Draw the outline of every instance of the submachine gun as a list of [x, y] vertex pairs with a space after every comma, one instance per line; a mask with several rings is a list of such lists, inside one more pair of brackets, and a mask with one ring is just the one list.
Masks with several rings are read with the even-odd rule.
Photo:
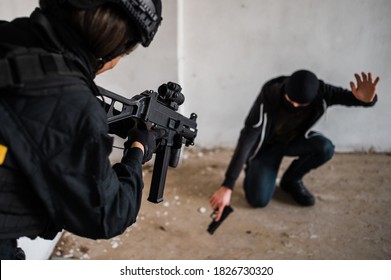
[[148, 201], [155, 203], [160, 203], [163, 199], [163, 195], [168, 166], [175, 168], [179, 162], [182, 145], [189, 146], [194, 144], [194, 140], [197, 134], [196, 114], [192, 113], [189, 118], [185, 117], [177, 112], [180, 105], [184, 103], [185, 98], [181, 91], [181, 87], [177, 83], [168, 82], [167, 84], [163, 84], [159, 87], [157, 92], [151, 90], [147, 90], [129, 99], [99, 87], [100, 92], [104, 99], [110, 133], [115, 134], [122, 138], [126, 138], [130, 130], [136, 124], [141, 122], [149, 128], [156, 128], [166, 130], [164, 136], [158, 140], [150, 190], [149, 194]]

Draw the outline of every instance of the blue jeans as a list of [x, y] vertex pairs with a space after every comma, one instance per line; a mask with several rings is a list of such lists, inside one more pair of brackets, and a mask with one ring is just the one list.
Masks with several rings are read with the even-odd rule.
[[272, 197], [275, 189], [275, 183], [280, 165], [284, 156], [299, 157], [293, 161], [284, 174], [282, 180], [287, 181], [297, 181], [302, 179], [309, 171], [322, 165], [332, 158], [334, 151], [334, 146], [332, 142], [321, 134], [315, 133], [311, 133], [308, 138], [301, 138], [288, 145], [277, 144], [273, 145], [265, 145], [258, 153], [255, 158], [248, 162], [245, 170], [244, 189], [246, 198], [250, 205], [254, 207], [264, 207], [268, 204]]

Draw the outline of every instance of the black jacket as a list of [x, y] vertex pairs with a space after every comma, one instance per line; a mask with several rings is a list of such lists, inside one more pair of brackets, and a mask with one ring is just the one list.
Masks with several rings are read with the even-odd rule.
[[[284, 92], [284, 83], [288, 77], [282, 76], [266, 82], [251, 108], [241, 132], [234, 154], [227, 169], [222, 185], [232, 189], [245, 163], [258, 155], [263, 145], [268, 142], [273, 134], [275, 128], [275, 124], [280, 107], [283, 106], [282, 99]], [[320, 80], [319, 89], [317, 95], [311, 105], [311, 110], [314, 112], [306, 122], [303, 131], [305, 138], [311, 129], [326, 111], [328, 107], [332, 105], [361, 106], [367, 107], [372, 106], [377, 102], [377, 95], [372, 103], [364, 103], [355, 98], [351, 91], [338, 87], [327, 84]]]
[[[0, 239], [9, 238], [17, 238], [23, 236], [53, 238], [58, 231], [65, 229], [81, 236], [95, 239], [112, 237], [122, 233], [128, 226], [135, 222], [140, 206], [143, 186], [141, 165], [142, 155], [141, 149], [132, 149], [122, 161], [112, 166], [109, 161], [113, 140], [109, 133], [105, 112], [96, 96], [97, 90], [92, 80], [94, 76], [92, 56], [82, 46], [82, 41], [79, 36], [54, 20], [50, 20], [37, 9], [30, 18], [21, 18], [13, 21], [0, 23], [0, 60], [9, 55], [10, 51], [18, 52], [22, 47], [30, 49], [34, 48], [49, 53], [63, 55], [76, 66], [75, 75], [53, 72], [49, 75], [27, 80], [13, 88], [0, 88], [0, 147], [3, 151], [3, 163], [0, 156]], [[39, 70], [37, 65], [24, 65], [23, 71], [26, 76], [30, 67], [32, 75]], [[42, 59], [43, 68], [53, 68], [53, 66]]]

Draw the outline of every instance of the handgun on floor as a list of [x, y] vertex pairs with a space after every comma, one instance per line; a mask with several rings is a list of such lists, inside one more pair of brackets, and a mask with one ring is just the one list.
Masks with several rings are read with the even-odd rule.
[[231, 206], [227, 205], [224, 209], [221, 217], [219, 221], [215, 221], [215, 216], [217, 213], [217, 211], [214, 211], [211, 215], [211, 216], [213, 219], [213, 220], [209, 225], [207, 231], [211, 234], [213, 234], [215, 231], [228, 216], [232, 211], [233, 213], [233, 209]]

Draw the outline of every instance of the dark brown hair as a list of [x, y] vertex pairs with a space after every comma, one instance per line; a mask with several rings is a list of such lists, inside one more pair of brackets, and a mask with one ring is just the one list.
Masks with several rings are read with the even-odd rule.
[[120, 55], [131, 51], [137, 44], [140, 40], [140, 36], [138, 31], [136, 25], [129, 21], [128, 17], [119, 9], [114, 5], [107, 4], [88, 10], [74, 10], [71, 14], [71, 23], [84, 39], [87, 46], [97, 59], [115, 55]]

